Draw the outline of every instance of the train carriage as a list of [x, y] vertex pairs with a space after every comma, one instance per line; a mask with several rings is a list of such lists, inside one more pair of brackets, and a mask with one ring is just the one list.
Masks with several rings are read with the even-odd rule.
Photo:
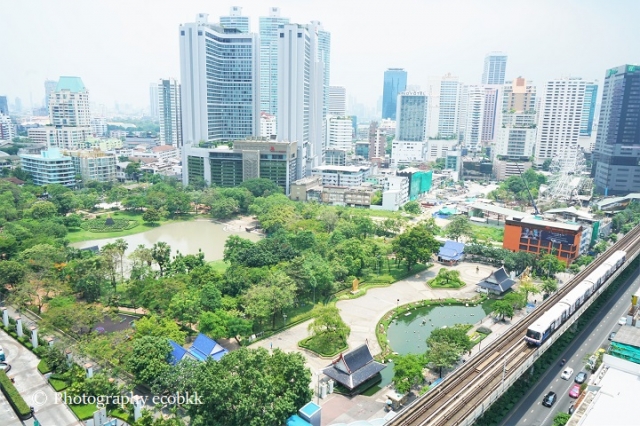
[[552, 307], [530, 326], [526, 333], [525, 340], [531, 344], [539, 346], [569, 317], [569, 307], [564, 304], [557, 304]]
[[572, 315], [583, 303], [585, 299], [589, 297], [592, 293], [592, 288], [593, 284], [589, 282], [582, 282], [567, 294], [560, 302], [569, 306], [569, 315]]
[[626, 260], [626, 252], [622, 251], [617, 251], [611, 255], [604, 263], [613, 267], [614, 271], [618, 269]]

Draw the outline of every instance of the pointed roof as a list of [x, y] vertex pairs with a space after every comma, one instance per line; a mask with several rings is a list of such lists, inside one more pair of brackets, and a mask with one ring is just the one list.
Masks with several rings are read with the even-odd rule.
[[76, 93], [82, 92], [86, 92], [86, 89], [80, 77], [66, 76], [62, 76], [59, 80], [55, 91], [57, 92], [65, 90]]
[[229, 352], [215, 341], [202, 333], [200, 333], [196, 338], [189, 350], [196, 358], [202, 361], [206, 360], [207, 357], [211, 357], [217, 361], [224, 355]]
[[438, 256], [444, 259], [451, 260], [457, 260], [461, 259], [464, 253], [464, 249], [465, 245], [463, 243], [447, 240], [443, 246], [439, 250]]
[[172, 348], [172, 350], [169, 355], [169, 359], [168, 361], [171, 365], [175, 365], [180, 361], [183, 359], [187, 352], [182, 346], [178, 345], [175, 341], [171, 340], [169, 340], [169, 342]]
[[509, 289], [515, 284], [515, 280], [511, 279], [504, 266], [493, 272], [486, 278], [482, 281], [476, 284], [479, 285], [477, 286], [501, 293], [505, 292]]
[[350, 390], [354, 389], [387, 367], [387, 366], [375, 361], [374, 360], [367, 345], [364, 344], [345, 354], [341, 354], [331, 365], [323, 370], [324, 374], [342, 384]]

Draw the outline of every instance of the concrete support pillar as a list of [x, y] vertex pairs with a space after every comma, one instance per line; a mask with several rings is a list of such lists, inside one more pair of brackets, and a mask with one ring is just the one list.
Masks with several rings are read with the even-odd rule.
[[7, 328], [9, 327], [9, 319], [8, 312], [6, 307], [5, 307], [0, 308], [0, 309], [2, 312], [2, 318], [4, 327]]
[[48, 346], [51, 347], [54, 345], [54, 339], [51, 337], [47, 337], [46, 340]]
[[37, 329], [35, 326], [31, 326], [30, 328], [31, 332], [31, 342], [34, 349], [38, 347], [38, 336]]
[[65, 354], [67, 362], [67, 363], [70, 367], [73, 362], [72, 354], [71, 350], [67, 349], [65, 350]]
[[134, 421], [136, 421], [140, 418], [142, 413], [141, 413], [144, 403], [144, 401], [142, 397], [138, 395], [134, 395], [132, 399], [134, 408]]
[[23, 335], [22, 320], [20, 316], [18, 316], [15, 318], [16, 322], [16, 329], [17, 335], [18, 337], [22, 337]]
[[93, 366], [91, 363], [87, 363], [84, 367], [86, 372], [86, 377], [88, 378], [92, 378], [93, 376]]

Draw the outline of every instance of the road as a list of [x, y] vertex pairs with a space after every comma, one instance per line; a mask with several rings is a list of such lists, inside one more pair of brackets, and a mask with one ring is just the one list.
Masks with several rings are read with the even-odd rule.
[[[613, 297], [606, 303], [559, 358], [508, 415], [501, 424], [505, 426], [515, 425], [542, 426], [551, 425], [556, 414], [560, 412], [567, 412], [575, 400], [567, 395], [574, 382], [575, 375], [579, 372], [584, 370], [584, 359], [586, 354], [593, 353], [599, 348], [608, 345], [608, 337], [611, 332], [619, 330], [618, 320], [626, 314], [631, 302], [631, 296], [640, 286], [640, 276], [635, 275], [617, 290]], [[550, 408], [542, 406], [542, 399], [550, 391], [554, 391], [558, 397], [554, 405]], [[564, 380], [559, 377], [566, 367], [573, 367], [574, 373], [570, 380]], [[567, 361], [565, 366], [560, 367], [560, 361], [564, 357]]]

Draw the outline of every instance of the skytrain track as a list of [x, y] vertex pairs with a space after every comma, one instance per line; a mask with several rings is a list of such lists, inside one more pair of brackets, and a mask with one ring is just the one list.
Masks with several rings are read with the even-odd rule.
[[510, 328], [499, 338], [482, 351], [483, 356], [474, 356], [449, 376], [435, 388], [413, 402], [390, 421], [389, 425], [397, 426], [404, 425], [424, 425], [433, 426], [458, 425], [474, 411], [480, 403], [505, 384], [505, 378], [524, 363], [536, 349], [528, 346], [523, 339], [528, 327], [548, 309], [559, 301], [607, 259], [614, 251], [622, 250], [627, 252], [627, 261], [640, 250], [640, 226], [637, 226], [593, 262], [524, 319]]

